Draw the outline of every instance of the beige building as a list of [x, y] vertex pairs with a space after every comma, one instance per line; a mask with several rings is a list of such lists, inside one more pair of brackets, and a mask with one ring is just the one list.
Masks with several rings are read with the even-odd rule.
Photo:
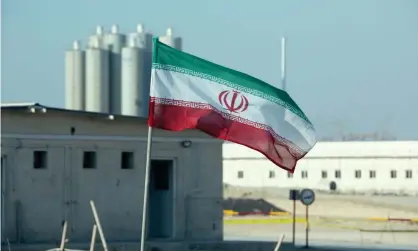
[[[37, 104], [5, 104], [1, 106], [2, 190], [2, 237], [13, 243], [55, 242], [60, 241], [63, 221], [68, 220], [70, 242], [89, 242], [93, 224], [93, 216], [88, 201], [93, 200], [96, 205], [105, 235], [108, 241], [140, 241], [144, 183], [146, 148], [148, 127], [145, 119], [123, 116], [111, 116], [107, 114], [75, 111], [48, 107]], [[149, 196], [148, 238], [178, 241], [185, 240], [221, 240], [223, 235], [222, 214], [222, 142], [197, 131], [173, 132], [154, 130], [153, 137], [150, 187]]]

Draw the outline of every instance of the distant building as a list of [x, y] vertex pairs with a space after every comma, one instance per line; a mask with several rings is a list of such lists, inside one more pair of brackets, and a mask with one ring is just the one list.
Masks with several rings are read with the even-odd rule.
[[[90, 199], [95, 202], [107, 241], [140, 241], [141, 229], [147, 132], [147, 127], [145, 118], [122, 116], [111, 116], [107, 114], [62, 109], [47, 107], [37, 104], [3, 104], [1, 108], [2, 116], [1, 154], [2, 196], [2, 241], [7, 239], [12, 243], [57, 243], [61, 239], [62, 225], [66, 219], [69, 225], [68, 239], [72, 242], [90, 242], [93, 223], [93, 217], [89, 203]], [[222, 216], [222, 147], [221, 142], [195, 130], [176, 133], [154, 129], [153, 137], [151, 174], [149, 200], [148, 240], [154, 239], [175, 241], [184, 240], [223, 240]]]
[[374, 193], [381, 194], [388, 193], [418, 195], [418, 141], [379, 141], [375, 142], [365, 141], [359, 142], [318, 142], [309, 154], [299, 162], [293, 175], [275, 166], [262, 155], [245, 147], [230, 143], [223, 144], [224, 183], [236, 186], [251, 187], [309, 188], [347, 193]]

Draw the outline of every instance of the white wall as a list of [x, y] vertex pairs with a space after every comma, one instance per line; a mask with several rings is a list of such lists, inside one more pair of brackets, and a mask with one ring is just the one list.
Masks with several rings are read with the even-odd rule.
[[[20, 240], [27, 243], [59, 241], [61, 237], [62, 219], [68, 219], [71, 230], [70, 240], [82, 242], [90, 239], [93, 220], [88, 200], [95, 200], [107, 240], [129, 241], [136, 240], [140, 237], [142, 214], [142, 202], [143, 198], [147, 126], [145, 122], [135, 118], [117, 117], [112, 122], [95, 114], [72, 112], [50, 111], [40, 114], [16, 110], [8, 111], [2, 109], [2, 156], [6, 157], [5, 174], [6, 187], [5, 194], [5, 219], [3, 223], [3, 235], [12, 242]], [[175, 219], [174, 240], [221, 240], [223, 236], [222, 219], [222, 151], [221, 142], [196, 131], [174, 133], [155, 129], [152, 153], [152, 158], [175, 159]], [[47, 151], [47, 169], [33, 169], [33, 154], [35, 150]], [[84, 150], [97, 152], [97, 169], [82, 169]], [[133, 169], [121, 170], [121, 151], [129, 151], [134, 153], [135, 165]], [[180, 142], [186, 139], [192, 140], [191, 148], [183, 148]], [[75, 127], [76, 135], [70, 135], [70, 127]]]
[[[376, 192], [381, 193], [390, 192], [414, 194], [418, 194], [418, 142], [319, 142], [310, 153], [304, 159], [300, 160], [292, 177], [285, 171], [277, 167], [258, 153], [244, 147], [233, 144], [224, 144], [223, 156], [224, 160], [224, 183], [237, 186], [256, 187], [307, 188], [329, 190], [330, 182], [335, 181], [340, 192]], [[360, 179], [355, 177], [356, 170], [362, 171]], [[370, 171], [374, 171], [376, 175], [375, 179], [370, 177]], [[335, 177], [336, 170], [341, 172], [340, 178]], [[307, 172], [308, 178], [302, 178], [302, 172]], [[391, 171], [396, 172], [396, 178], [391, 178]], [[238, 172], [243, 172], [243, 178], [238, 178]], [[322, 171], [327, 172], [327, 177], [322, 177]], [[412, 177], [406, 177], [406, 172], [412, 173]]]

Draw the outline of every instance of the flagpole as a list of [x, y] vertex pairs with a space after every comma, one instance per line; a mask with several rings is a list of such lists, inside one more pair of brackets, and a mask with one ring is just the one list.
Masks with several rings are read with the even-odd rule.
[[[281, 41], [281, 82], [282, 90], [286, 91], [287, 88], [286, 83], [286, 38], [282, 36]], [[292, 219], [292, 241], [293, 245], [295, 245], [295, 241], [296, 221], [296, 200], [297, 199], [293, 198], [293, 202]]]
[[151, 163], [151, 159], [152, 137], [152, 127], [149, 126], [148, 129], [147, 143], [146, 156], [145, 172], [144, 183], [143, 205], [142, 217], [141, 238], [141, 242], [140, 251], [145, 251], [145, 239], [147, 230], [146, 227], [147, 214], [149, 183], [150, 169]]
[[287, 38], [283, 37], [281, 39], [281, 84], [282, 90], [286, 91], [287, 88], [286, 83], [286, 39]]

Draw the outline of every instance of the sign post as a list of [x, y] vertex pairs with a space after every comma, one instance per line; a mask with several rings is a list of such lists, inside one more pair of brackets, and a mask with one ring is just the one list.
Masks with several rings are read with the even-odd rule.
[[309, 189], [303, 189], [300, 193], [300, 200], [302, 203], [306, 208], [305, 214], [306, 220], [306, 231], [305, 248], [309, 248], [309, 206], [312, 205], [315, 200], [315, 194], [313, 190]]
[[289, 199], [293, 201], [293, 205], [292, 220], [292, 242], [294, 246], [295, 244], [295, 237], [296, 219], [296, 201], [300, 199], [300, 194], [299, 190], [290, 190], [289, 193]]

